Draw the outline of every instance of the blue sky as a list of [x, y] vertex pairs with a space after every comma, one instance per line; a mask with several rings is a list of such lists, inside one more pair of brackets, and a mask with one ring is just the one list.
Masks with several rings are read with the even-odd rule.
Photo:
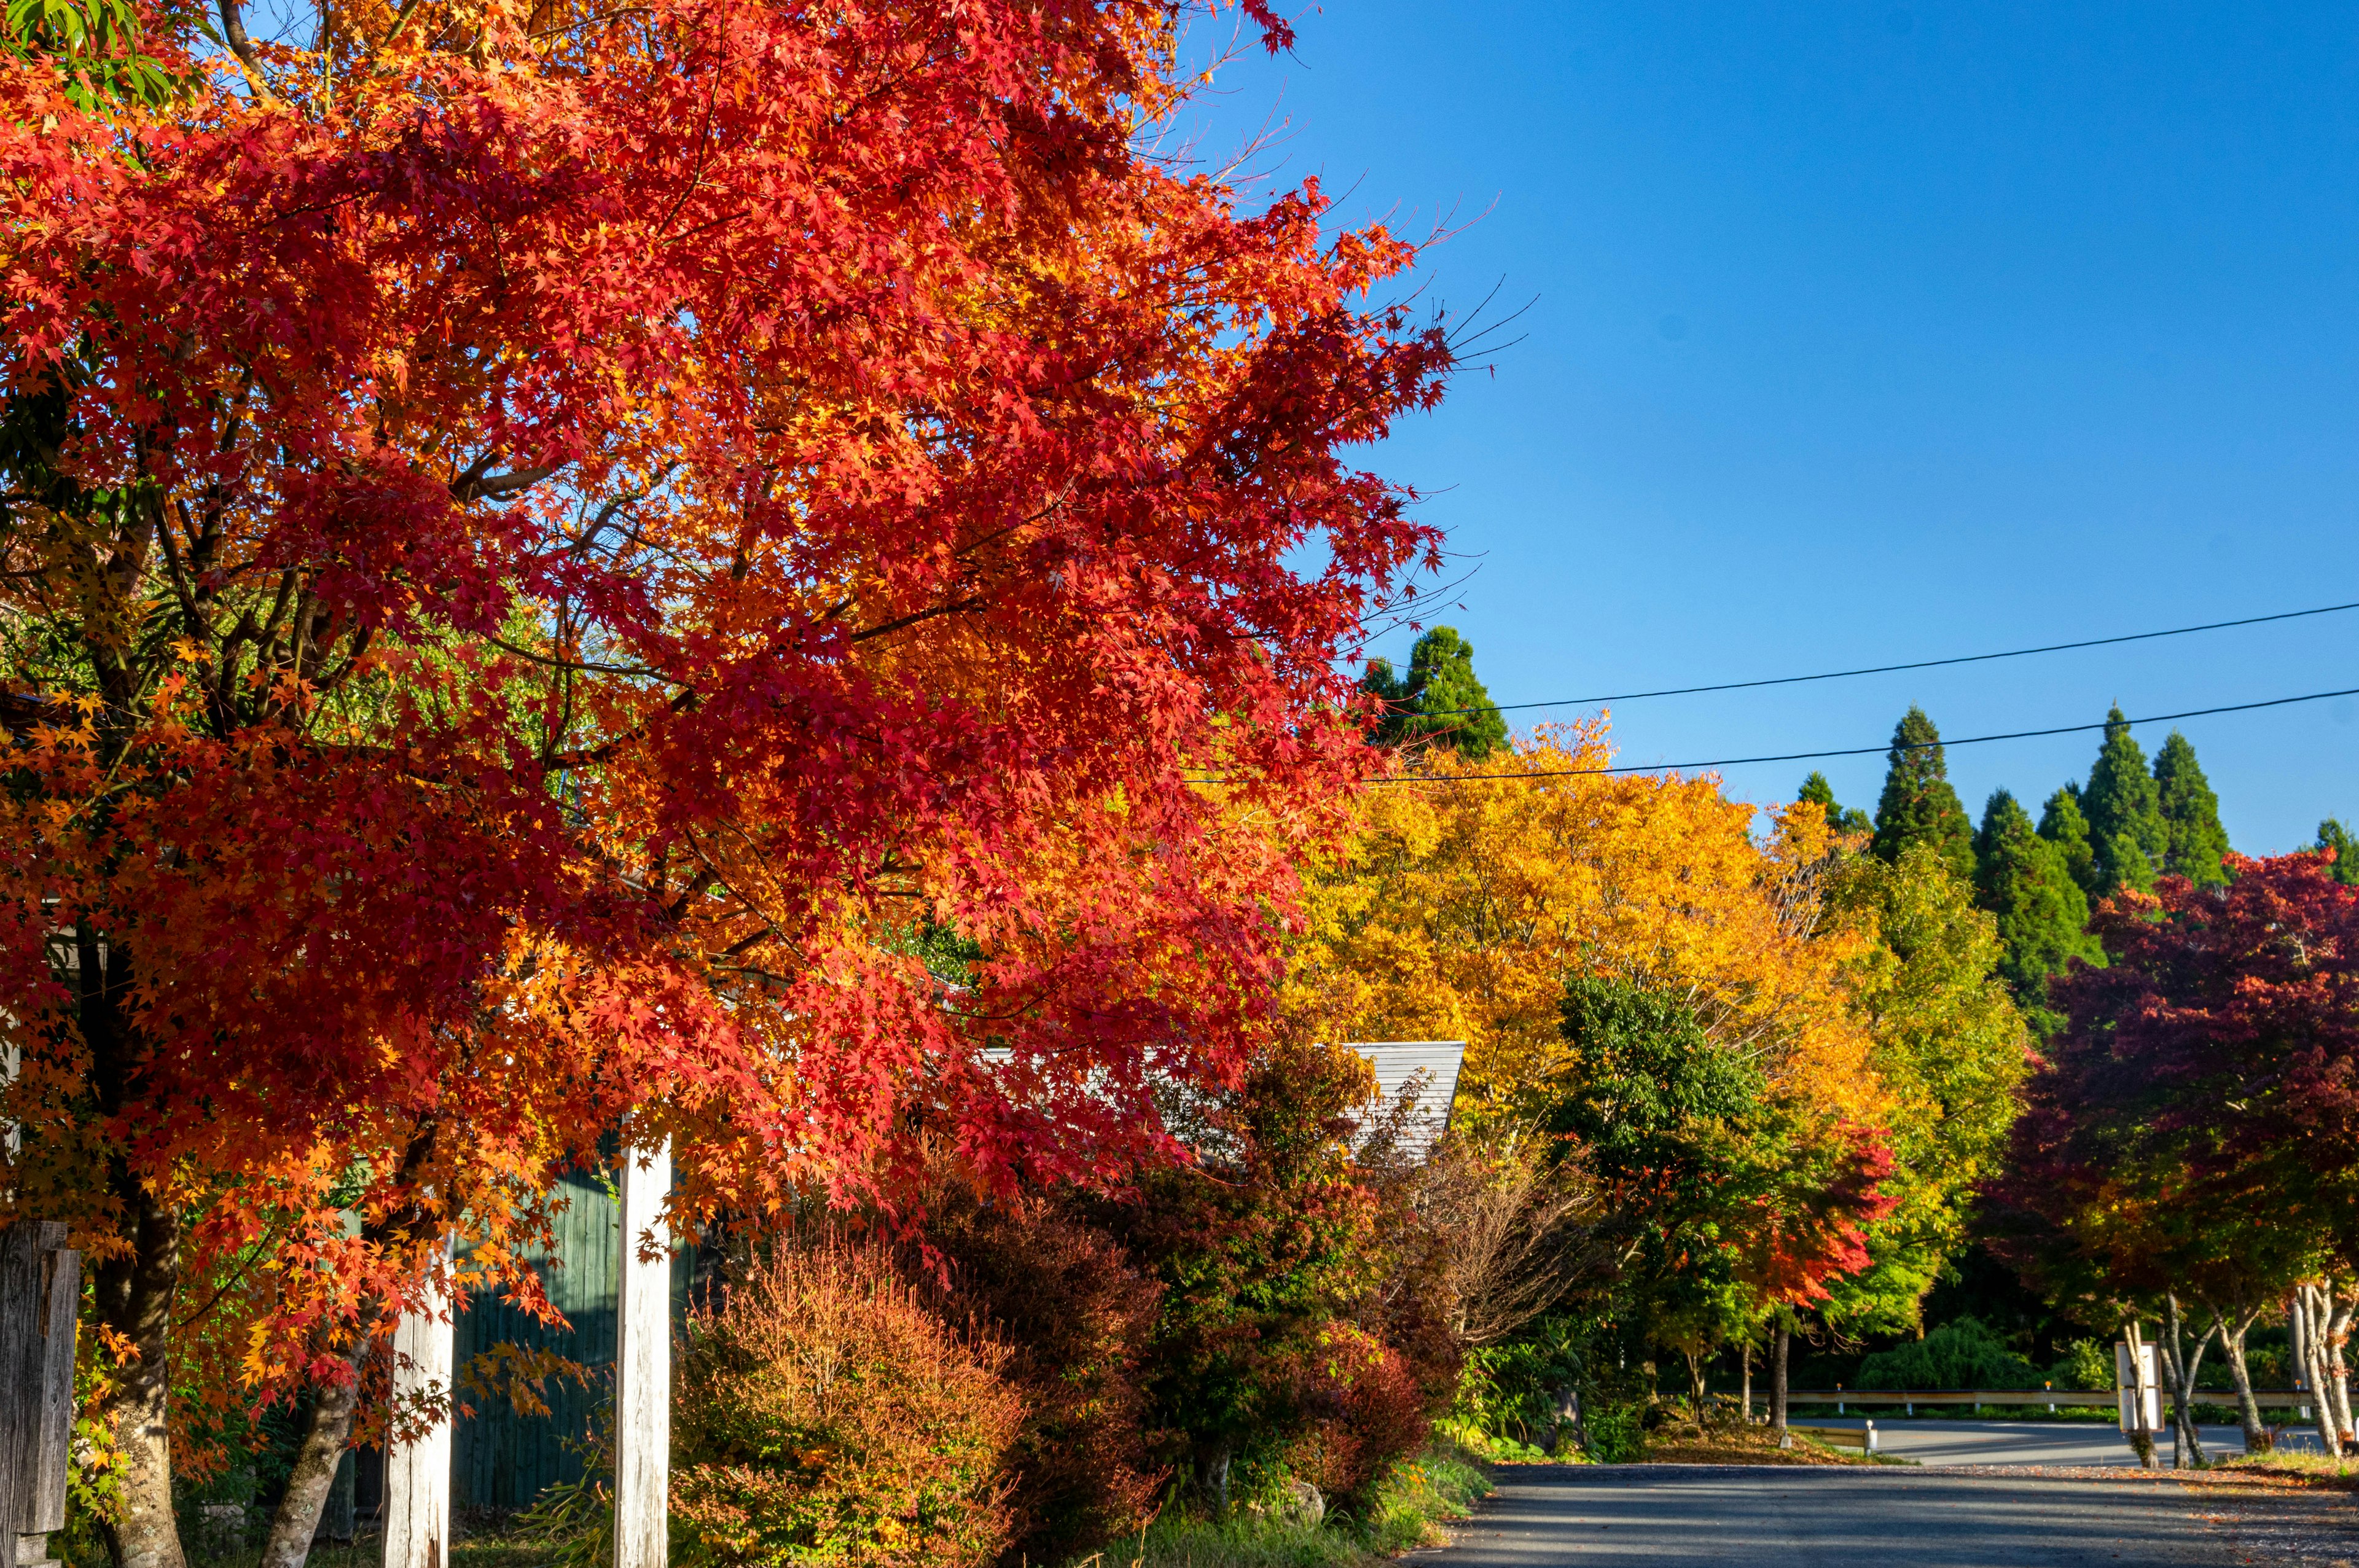
[[[1293, 57], [1237, 62], [1190, 116], [1201, 156], [1218, 162], [1268, 124], [1278, 137], [1256, 163], [1280, 183], [1319, 174], [1349, 220], [1466, 226], [1430, 254], [1427, 297], [1463, 311], [1496, 288], [1524, 339], [1369, 455], [1369, 466], [1419, 488], [1473, 577], [1438, 619], [1464, 631], [1496, 701], [1513, 702], [1940, 656], [2359, 600], [2359, 12], [2299, 5], [1533, 5], [1339, 0], [1301, 16]], [[1625, 706], [1614, 718], [1624, 761], [1651, 762], [1880, 743], [1912, 700], [1953, 736], [2158, 713], [2359, 685], [2359, 611], [2300, 622], [1957, 670]], [[2359, 822], [2359, 701], [2187, 722], [2238, 849], [2265, 853], [2307, 845], [2321, 815]], [[2089, 766], [2093, 735], [1959, 749], [1949, 762], [1972, 813], [2002, 784], [2032, 804]], [[1809, 762], [1728, 769], [1731, 790], [1758, 801], [1791, 796]], [[1881, 758], [1822, 763], [1845, 803], [1873, 806]]]

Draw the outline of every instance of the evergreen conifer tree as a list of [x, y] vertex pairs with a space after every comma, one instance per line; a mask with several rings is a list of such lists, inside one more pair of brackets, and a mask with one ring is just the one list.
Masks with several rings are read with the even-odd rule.
[[1936, 727], [1921, 709], [1913, 706], [1895, 729], [1886, 781], [1875, 816], [1872, 850], [1888, 863], [1897, 863], [1908, 844], [1922, 842], [1931, 845], [1943, 861], [1964, 881], [1971, 881], [1973, 871], [1973, 833], [1968, 818], [1946, 773], [1946, 761]]
[[1414, 643], [1406, 675], [1397, 674], [1388, 659], [1371, 659], [1361, 685], [1386, 703], [1386, 714], [1373, 734], [1383, 744], [1441, 743], [1451, 746], [1469, 761], [1481, 761], [1506, 743], [1507, 727], [1502, 715], [1491, 707], [1487, 689], [1473, 670], [1472, 647], [1453, 627], [1435, 625]]
[[2223, 885], [2228, 879], [2222, 861], [2230, 846], [2218, 815], [2218, 801], [2197, 760], [2194, 749], [2180, 732], [2174, 730], [2158, 753], [2154, 765], [2159, 808], [2169, 833], [2163, 869], [2199, 885]]
[[2169, 827], [2163, 817], [2157, 784], [2119, 707], [2109, 709], [2103, 744], [2080, 802], [2087, 825], [2098, 885], [2091, 891], [2092, 901], [2110, 896], [2124, 885], [2140, 892], [2150, 891], [2166, 859], [2169, 843]]
[[2086, 817], [2081, 806], [2081, 793], [2078, 784], [2068, 782], [2047, 799], [2037, 831], [2041, 838], [2056, 847], [2063, 866], [2086, 896], [2092, 896], [2100, 884]]
[[1848, 834], [1868, 832], [1873, 825], [1865, 813], [1854, 808], [1844, 808], [1837, 803], [1830, 783], [1821, 773], [1813, 771], [1805, 781], [1798, 796], [1799, 801], [1817, 804], [1822, 807], [1831, 828]]
[[1976, 839], [1975, 902], [1995, 917], [2002, 948], [1999, 970], [2023, 1008], [2045, 1027], [2046, 981], [2076, 957], [2093, 964], [2103, 962], [2102, 946], [2085, 931], [2090, 909], [2085, 894], [2070, 872], [2062, 848], [2039, 835], [2027, 814], [2010, 792], [2001, 789], [1990, 795]]
[[2316, 848], [2337, 852], [2332, 873], [2336, 881], [2346, 885], [2359, 883], [2359, 838], [2355, 838], [2338, 819], [2330, 817], [2320, 823]]

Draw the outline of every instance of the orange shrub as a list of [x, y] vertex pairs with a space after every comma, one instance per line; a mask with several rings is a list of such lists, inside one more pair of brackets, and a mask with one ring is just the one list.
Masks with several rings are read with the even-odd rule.
[[918, 1301], [882, 1251], [831, 1241], [807, 1248], [781, 1246], [751, 1265], [717, 1309], [690, 1314], [674, 1406], [672, 1522], [684, 1562], [744, 1568], [854, 1563], [877, 1568], [979, 1568], [995, 1561], [1011, 1536], [1001, 1461], [1024, 1416], [1019, 1396], [1000, 1375], [1007, 1353], [994, 1341], [948, 1327]]

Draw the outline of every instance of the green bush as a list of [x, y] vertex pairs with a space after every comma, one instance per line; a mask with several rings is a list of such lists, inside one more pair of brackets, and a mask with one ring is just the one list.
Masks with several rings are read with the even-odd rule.
[[2111, 1355], [2095, 1341], [2084, 1338], [2071, 1342], [2049, 1369], [2047, 1379], [2055, 1389], [2080, 1391], [2103, 1391], [2112, 1390], [2116, 1373]]
[[2038, 1387], [2042, 1378], [2027, 1359], [2008, 1349], [1989, 1329], [1972, 1317], [1960, 1317], [1915, 1340], [1867, 1356], [1861, 1362], [1855, 1383], [1862, 1389], [1962, 1390], [1967, 1389], [2020, 1390]]
[[999, 1375], [1006, 1353], [995, 1344], [951, 1329], [919, 1302], [882, 1252], [830, 1243], [806, 1249], [777, 1248], [731, 1286], [721, 1308], [690, 1314], [676, 1383], [671, 1516], [678, 1561], [702, 1568], [781, 1568], [855, 1563], [870, 1568], [928, 1564], [978, 1568], [995, 1561], [1011, 1535], [1000, 1464], [1023, 1419], [1019, 1397]]

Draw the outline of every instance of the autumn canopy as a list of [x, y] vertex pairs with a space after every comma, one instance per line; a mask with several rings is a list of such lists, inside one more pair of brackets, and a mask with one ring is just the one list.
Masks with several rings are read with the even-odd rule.
[[[530, 1235], [549, 1175], [618, 1128], [633, 1144], [682, 1133], [685, 1217], [761, 1210], [787, 1176], [867, 1186], [922, 1132], [986, 1173], [1068, 1173], [1156, 1141], [1147, 1076], [1227, 1076], [1266, 1002], [1292, 880], [1281, 846], [1331, 830], [1327, 804], [1364, 762], [1335, 657], [1434, 542], [1387, 486], [1338, 458], [1436, 395], [1451, 357], [1440, 330], [1365, 299], [1415, 254], [1385, 231], [1332, 232], [1315, 184], [1258, 202], [1152, 153], [1144, 134], [1179, 101], [1178, 7], [1156, 2], [872, 5], [663, 0], [627, 8], [419, 0], [325, 7], [317, 37], [255, 38], [229, 0], [212, 48], [187, 12], [143, 9], [139, 46], [166, 88], [110, 95], [67, 55], [31, 50], [0, 64], [7, 214], [0, 592], [9, 786], [0, 819], [0, 1008], [26, 1060], [6, 1110], [27, 1131], [10, 1201], [71, 1216], [96, 1260], [104, 1326], [133, 1350], [122, 1412], [161, 1411], [175, 1282], [268, 1247], [272, 1267], [240, 1278], [244, 1377], [336, 1379], [454, 1223], [494, 1274]], [[128, 1464], [129, 1520], [168, 1506], [159, 1437]], [[1237, 782], [1217, 805], [1186, 781], [1210, 768]]]

